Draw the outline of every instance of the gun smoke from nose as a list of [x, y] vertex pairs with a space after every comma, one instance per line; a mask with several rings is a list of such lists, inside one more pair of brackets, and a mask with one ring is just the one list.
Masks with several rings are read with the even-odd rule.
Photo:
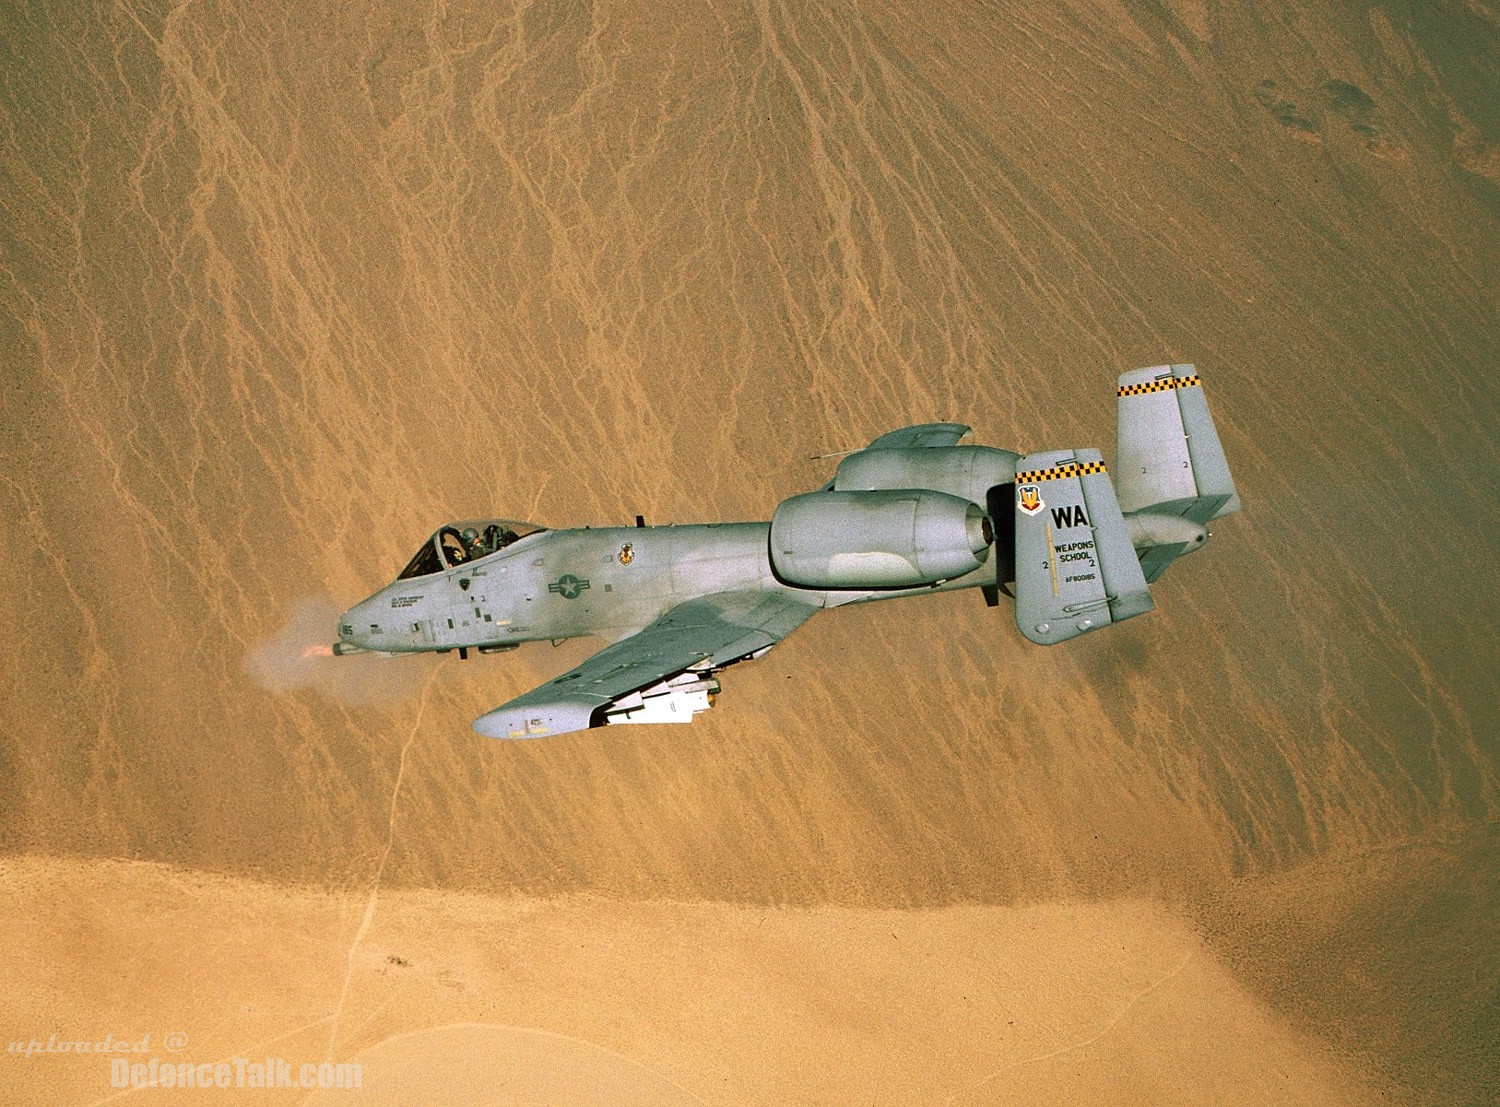
[[309, 689], [334, 702], [358, 707], [388, 704], [407, 697], [417, 689], [424, 664], [416, 658], [393, 660], [371, 656], [335, 657], [331, 643], [336, 636], [341, 607], [329, 595], [319, 593], [296, 601], [286, 622], [271, 635], [253, 647], [246, 656], [243, 668], [260, 687], [277, 694], [289, 694]]

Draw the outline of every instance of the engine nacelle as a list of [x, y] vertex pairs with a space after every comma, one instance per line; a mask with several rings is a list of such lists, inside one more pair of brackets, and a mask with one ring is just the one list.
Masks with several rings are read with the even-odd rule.
[[824, 491], [795, 496], [781, 503], [773, 516], [770, 532], [770, 555], [775, 574], [791, 585], [823, 589], [851, 589], [913, 587], [958, 578], [977, 569], [986, 561], [993, 537], [988, 518], [977, 504], [945, 493], [927, 490], [873, 490], [865, 491]]

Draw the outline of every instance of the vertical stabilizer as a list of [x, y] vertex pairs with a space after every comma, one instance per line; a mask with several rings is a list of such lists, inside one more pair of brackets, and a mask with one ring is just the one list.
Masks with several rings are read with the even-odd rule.
[[1030, 641], [1047, 646], [1152, 610], [1154, 606], [1115, 493], [1098, 450], [1081, 449], [1036, 453], [1019, 459], [1016, 477], [1014, 509], [1015, 543], [1016, 618], [1020, 630]]
[[1125, 515], [1146, 510], [1157, 515], [1182, 517], [1198, 525], [1240, 509], [1240, 502], [1195, 368], [1191, 364], [1158, 366], [1134, 370], [1120, 375], [1118, 388], [1116, 481], [1120, 506]]

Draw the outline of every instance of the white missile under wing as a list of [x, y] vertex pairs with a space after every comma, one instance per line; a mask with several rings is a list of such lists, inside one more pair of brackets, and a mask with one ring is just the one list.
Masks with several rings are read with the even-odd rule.
[[820, 609], [791, 595], [777, 592], [728, 592], [701, 597], [676, 606], [644, 629], [600, 651], [574, 669], [476, 719], [473, 726], [478, 733], [493, 738], [536, 738], [620, 723], [686, 722], [709, 706], [720, 685], [712, 673], [734, 662], [760, 657]]

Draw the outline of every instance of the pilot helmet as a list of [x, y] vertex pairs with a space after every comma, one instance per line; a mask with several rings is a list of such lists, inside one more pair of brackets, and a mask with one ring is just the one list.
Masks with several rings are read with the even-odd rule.
[[478, 538], [478, 534], [477, 530], [471, 527], [463, 530], [461, 536], [463, 540], [466, 544], [471, 544]]

